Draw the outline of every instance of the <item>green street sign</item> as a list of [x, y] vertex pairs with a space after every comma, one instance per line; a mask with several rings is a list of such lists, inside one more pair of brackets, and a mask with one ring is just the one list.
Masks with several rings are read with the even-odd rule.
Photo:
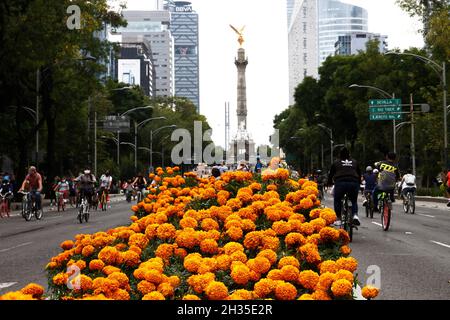
[[369, 107], [369, 112], [372, 113], [397, 113], [402, 112], [402, 107], [400, 106], [381, 106], [377, 107]]
[[401, 120], [402, 118], [402, 114], [379, 114], [373, 113], [369, 115], [369, 119], [372, 121], [385, 120]]
[[369, 106], [400, 106], [401, 104], [401, 99], [376, 99], [372, 100], [369, 100]]

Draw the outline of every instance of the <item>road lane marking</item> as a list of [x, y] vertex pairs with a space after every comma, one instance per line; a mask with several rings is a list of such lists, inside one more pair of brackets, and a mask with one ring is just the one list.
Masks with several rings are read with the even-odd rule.
[[450, 245], [445, 244], [440, 242], [429, 240], [434, 243], [445, 247], [450, 248]]
[[410, 235], [414, 233], [411, 232], [405, 232], [405, 234]]
[[428, 217], [433, 218], [435, 218], [435, 216], [424, 214], [422, 214], [418, 213], [417, 215]]
[[32, 244], [32, 242], [28, 242], [26, 243], [20, 244], [16, 246], [10, 248], [2, 249], [0, 250], [0, 254], [1, 253], [12, 250], [13, 249], [14, 249], [28, 245]]
[[382, 227], [382, 224], [375, 222], [371, 222], [374, 224]]
[[12, 282], [8, 283], [0, 283], [0, 289], [4, 289], [12, 286], [18, 283], [16, 282]]

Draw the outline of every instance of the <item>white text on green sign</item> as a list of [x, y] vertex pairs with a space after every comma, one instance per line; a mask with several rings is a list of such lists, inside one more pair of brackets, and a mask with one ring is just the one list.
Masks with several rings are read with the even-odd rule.
[[376, 99], [374, 100], [369, 100], [369, 105], [372, 106], [397, 106], [401, 105], [401, 99]]
[[401, 120], [402, 118], [402, 114], [370, 114], [370, 120], [374, 121], [381, 120]]
[[369, 112], [372, 113], [379, 113], [398, 112], [402, 112], [402, 107], [400, 106], [380, 106], [378, 107], [369, 107]]

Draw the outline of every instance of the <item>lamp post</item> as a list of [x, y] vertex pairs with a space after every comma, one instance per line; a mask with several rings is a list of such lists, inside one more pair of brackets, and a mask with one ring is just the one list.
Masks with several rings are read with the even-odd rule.
[[167, 125], [169, 126], [164, 126], [157, 129], [153, 131], [152, 129], [150, 132], [150, 166], [150, 170], [153, 170], [153, 164], [152, 162], [153, 158], [152, 154], [153, 156], [153, 135], [154, 135], [160, 131], [167, 128], [177, 128], [177, 126], [175, 125]]
[[[366, 88], [374, 90], [380, 93], [386, 97], [391, 99], [395, 99], [395, 93], [390, 94], [384, 90], [381, 89], [377, 87], [364, 85], [353, 84], [348, 87], [350, 88]], [[396, 120], [393, 120], [393, 145], [394, 153], [396, 153], [396, 129], [395, 131], [396, 124]]]
[[325, 130], [329, 134], [331, 147], [330, 150], [330, 168], [333, 163], [333, 142], [334, 144], [333, 137], [333, 130], [329, 128], [322, 124], [318, 124], [319, 127]]
[[447, 126], [447, 94], [446, 71], [446, 65], [445, 61], [442, 62], [442, 66], [436, 62], [424, 56], [419, 55], [411, 53], [405, 53], [395, 52], [391, 51], [384, 54], [387, 55], [393, 55], [391, 54], [399, 55], [403, 55], [415, 57], [417, 59], [430, 65], [431, 68], [438, 74], [441, 79], [441, 81], [443, 92], [443, 111], [444, 143], [444, 164], [447, 168], [448, 164], [448, 149]]
[[135, 171], [137, 171], [137, 157], [138, 143], [137, 139], [138, 135], [138, 129], [149, 122], [155, 120], [164, 120], [167, 118], [165, 117], [153, 117], [155, 118], [150, 118], [143, 121], [138, 124], [137, 124], [136, 120], [134, 123], [135, 127]]

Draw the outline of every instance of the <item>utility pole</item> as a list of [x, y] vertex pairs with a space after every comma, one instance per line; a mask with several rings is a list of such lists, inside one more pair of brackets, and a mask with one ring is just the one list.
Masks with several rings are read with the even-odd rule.
[[94, 174], [97, 178], [97, 112], [95, 109], [94, 114]]
[[415, 150], [414, 123], [414, 111], [413, 98], [413, 94], [410, 94], [410, 103], [411, 123], [411, 147], [412, 165], [413, 175], [416, 176], [416, 167]]
[[40, 68], [38, 68], [36, 78], [36, 88], [37, 92], [36, 99], [36, 120], [35, 118], [36, 126], [36, 154], [35, 165], [38, 166], [39, 158], [39, 113], [40, 93]]
[[91, 110], [91, 96], [89, 96], [88, 101], [88, 128], [87, 126], [88, 134], [88, 165], [91, 166], [91, 152], [90, 139], [91, 141], [90, 132], [90, 128], [91, 120], [90, 122]]

